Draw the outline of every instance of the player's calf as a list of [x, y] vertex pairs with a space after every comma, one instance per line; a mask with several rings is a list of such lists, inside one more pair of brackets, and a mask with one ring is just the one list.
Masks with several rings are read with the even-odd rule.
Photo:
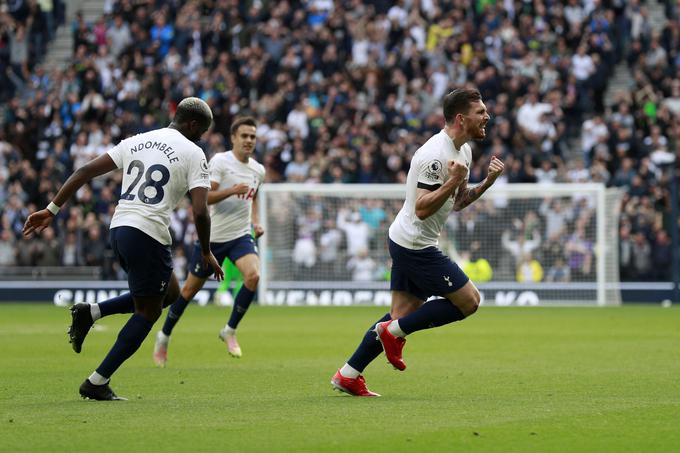
[[[383, 322], [376, 325], [376, 332], [385, 352], [389, 362], [398, 370], [403, 370], [407, 367], [402, 358], [402, 352], [407, 335], [417, 331], [441, 326], [464, 319], [467, 315], [456, 305], [447, 299], [440, 298], [426, 302], [419, 308], [405, 317], [395, 320]], [[469, 314], [474, 313], [478, 306], [479, 302], [472, 299], [467, 307]]]

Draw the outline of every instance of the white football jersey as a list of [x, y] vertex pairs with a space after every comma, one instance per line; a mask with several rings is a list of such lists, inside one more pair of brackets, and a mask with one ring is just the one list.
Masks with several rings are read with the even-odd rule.
[[170, 217], [173, 210], [189, 190], [198, 187], [210, 188], [208, 163], [202, 150], [178, 131], [170, 128], [164, 128], [143, 133], [126, 139], [107, 152], [119, 168], [123, 169], [122, 193], [109, 227], [129, 226], [137, 228], [165, 245], [171, 245], [171, 236], [169, 231]]
[[406, 182], [406, 198], [402, 208], [389, 228], [389, 236], [392, 241], [405, 248], [419, 250], [431, 246], [437, 246], [439, 237], [448, 216], [453, 209], [455, 193], [441, 206], [439, 210], [424, 220], [420, 220], [415, 214], [416, 194], [419, 187], [435, 190], [449, 179], [447, 166], [450, 159], [467, 166], [469, 178], [469, 170], [472, 160], [472, 153], [470, 145], [464, 144], [460, 149], [456, 149], [452, 139], [443, 130], [431, 138], [417, 150], [412, 159]]
[[253, 200], [260, 186], [264, 182], [265, 167], [250, 157], [247, 164], [240, 161], [235, 157], [232, 151], [221, 153], [216, 153], [209, 162], [210, 174], [210, 181], [218, 183], [218, 190], [230, 188], [237, 184], [244, 183], [249, 186], [249, 191], [245, 194], [231, 196], [211, 206], [211, 218], [212, 222], [211, 235], [211, 242], [226, 242], [248, 234], [251, 230], [251, 219]]

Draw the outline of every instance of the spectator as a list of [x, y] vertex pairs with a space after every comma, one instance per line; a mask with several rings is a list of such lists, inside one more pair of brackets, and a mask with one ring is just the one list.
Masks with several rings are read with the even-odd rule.
[[304, 268], [311, 268], [316, 264], [317, 254], [317, 249], [314, 237], [321, 226], [319, 213], [312, 205], [307, 208], [306, 214], [298, 218], [298, 234], [293, 251], [293, 261], [296, 266], [298, 271], [302, 272]]
[[309, 136], [309, 119], [303, 106], [302, 102], [298, 102], [293, 110], [291, 110], [288, 114], [286, 123], [291, 132], [292, 137], [296, 136], [305, 139]]
[[635, 171], [633, 168], [633, 163], [632, 159], [628, 158], [624, 158], [622, 162], [621, 167], [616, 173], [614, 177], [613, 184], [620, 187], [630, 187], [630, 186], [635, 175]]
[[[316, 246], [312, 237], [305, 235], [297, 237], [293, 251], [293, 263], [300, 268], [312, 268], [316, 263], [316, 257], [317, 251]], [[299, 273], [303, 271], [302, 269], [298, 269]]]
[[173, 255], [173, 270], [179, 281], [184, 281], [187, 275], [187, 268], [188, 262], [185, 254], [183, 248], [178, 248]]
[[551, 282], [565, 283], [570, 281], [571, 273], [569, 267], [566, 263], [562, 258], [558, 258], [553, 266], [550, 267], [544, 281]]
[[15, 75], [25, 81], [29, 76], [29, 70], [28, 66], [29, 56], [29, 37], [24, 26], [20, 24], [15, 27], [14, 33], [10, 35], [10, 63]]
[[666, 231], [661, 229], [656, 232], [652, 251], [653, 273], [652, 278], [658, 281], [667, 281], [671, 278], [672, 260], [672, 249], [670, 237]]
[[360, 249], [355, 256], [352, 256], [347, 263], [347, 267], [352, 273], [352, 281], [372, 281], [377, 280], [376, 276], [377, 264], [368, 254], [368, 249]]
[[16, 257], [17, 253], [14, 236], [9, 230], [5, 229], [0, 232], [0, 266], [14, 266], [16, 263]]
[[490, 281], [493, 276], [493, 270], [488, 260], [480, 257], [476, 259], [471, 258], [471, 254], [468, 252], [462, 252], [459, 264], [467, 276], [472, 280], [476, 282], [482, 283]]
[[567, 209], [560, 198], [556, 199], [546, 199], [541, 203], [540, 212], [546, 219], [546, 227], [545, 236], [551, 238], [561, 233], [566, 230], [567, 222], [572, 220], [573, 216], [573, 212], [567, 207]]
[[526, 102], [521, 105], [517, 112], [517, 121], [520, 127], [530, 136], [539, 138], [547, 135], [546, 126], [550, 124], [545, 121], [543, 116], [552, 110], [551, 104], [545, 103], [539, 103], [537, 94], [530, 93], [527, 98]]
[[106, 245], [101, 235], [100, 227], [96, 222], [93, 225], [89, 227], [83, 246], [84, 260], [84, 264], [88, 266], [100, 266], [103, 264], [104, 252]]
[[338, 212], [337, 222], [338, 228], [345, 232], [347, 243], [347, 251], [350, 256], [354, 256], [358, 255], [360, 251], [369, 249], [369, 241], [371, 234], [369, 225], [363, 221], [359, 212], [346, 210], [342, 210]]
[[601, 138], [607, 138], [609, 134], [607, 126], [600, 115], [587, 120], [583, 123], [581, 140], [583, 152], [587, 156], [595, 145], [599, 142]]
[[66, 234], [66, 238], [62, 253], [61, 261], [62, 265], [67, 266], [74, 266], [81, 265], [83, 262], [79, 245], [76, 233], [72, 232]]
[[385, 210], [381, 205], [381, 201], [377, 199], [369, 199], [364, 201], [359, 208], [359, 212], [362, 221], [366, 223], [372, 230], [378, 229], [385, 220], [387, 216]]
[[575, 280], [586, 280], [590, 279], [592, 270], [593, 250], [593, 242], [587, 239], [584, 228], [580, 227], [569, 237], [565, 245], [565, 253], [570, 270], [571, 277]]
[[119, 13], [114, 16], [113, 22], [106, 32], [106, 36], [109, 44], [110, 54], [115, 58], [121, 55], [128, 46], [132, 44], [132, 36], [128, 24], [122, 20], [124, 19]]
[[157, 50], [157, 56], [162, 59], [168, 52], [174, 37], [174, 29], [173, 25], [167, 23], [167, 19], [165, 14], [162, 10], [155, 13], [154, 24], [150, 31], [150, 36], [154, 46]]
[[553, 163], [547, 159], [543, 159], [540, 166], [536, 171], [536, 175], [537, 183], [542, 184], [552, 184], [557, 182], [557, 170], [553, 167]]
[[527, 254], [522, 256], [517, 268], [516, 278], [518, 282], [542, 282], [544, 270], [540, 263], [529, 254]]
[[515, 259], [516, 264], [520, 262], [523, 256], [530, 256], [532, 252], [538, 248], [541, 242], [540, 235], [537, 230], [534, 230], [531, 236], [531, 239], [527, 239], [523, 231], [519, 230], [515, 233], [515, 239], [511, 238], [512, 233], [507, 230], [503, 233], [502, 240], [502, 244], [504, 248], [508, 250]]
[[309, 174], [310, 165], [302, 151], [296, 151], [294, 161], [290, 163], [286, 166], [285, 175], [287, 181], [300, 183], [306, 181]]
[[47, 227], [41, 234], [39, 238], [37, 238], [31, 242], [32, 254], [33, 256], [31, 260], [34, 266], [59, 266], [60, 262], [60, 251], [61, 247], [53, 228]]
[[326, 220], [325, 219], [323, 232], [320, 236], [319, 241], [319, 260], [321, 265], [325, 267], [328, 275], [334, 275], [335, 263], [340, 262], [341, 252], [341, 248], [343, 241], [343, 236], [341, 231], [336, 227], [335, 220], [331, 218]]
[[635, 277], [640, 280], [647, 280], [651, 277], [652, 265], [651, 259], [652, 257], [652, 252], [650, 244], [642, 233], [640, 231], [634, 235], [632, 248], [633, 268], [635, 272]]

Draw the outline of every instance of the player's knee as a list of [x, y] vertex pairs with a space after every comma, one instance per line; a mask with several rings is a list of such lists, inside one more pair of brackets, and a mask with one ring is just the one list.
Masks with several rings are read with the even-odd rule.
[[174, 272], [169, 280], [167, 291], [164, 298], [162, 302], [162, 308], [166, 308], [175, 302], [179, 298], [180, 292], [179, 284]]
[[167, 292], [163, 302], [163, 308], [165, 308], [171, 305], [178, 299], [179, 295], [179, 289], [177, 288], [170, 287]]
[[160, 316], [162, 311], [162, 307], [159, 303], [158, 305], [152, 305], [154, 306], [147, 305], [143, 307], [138, 307], [135, 311], [147, 320], [151, 322], [156, 322]]
[[184, 299], [189, 301], [192, 300], [195, 294], [189, 287], [188, 289], [185, 285], [185, 287], [183, 287], [180, 293], [181, 293], [181, 295]]
[[162, 311], [162, 307], [158, 307], [158, 308], [153, 309], [148, 312], [146, 318], [150, 321], [154, 322], [158, 320], [160, 318]]
[[247, 288], [251, 290], [256, 290], [259, 283], [260, 275], [258, 270], [253, 271], [249, 272], [244, 276], [244, 283]]
[[[184, 299], [190, 302], [198, 292], [203, 286], [203, 282], [201, 280], [200, 284], [193, 284], [189, 282], [185, 283], [181, 290], [181, 294]], [[174, 300], [170, 302], [174, 304]]]
[[465, 306], [464, 313], [466, 317], [471, 315], [475, 313], [478, 309], [481, 302], [481, 296], [479, 292], [476, 288], [474, 288], [470, 295]]

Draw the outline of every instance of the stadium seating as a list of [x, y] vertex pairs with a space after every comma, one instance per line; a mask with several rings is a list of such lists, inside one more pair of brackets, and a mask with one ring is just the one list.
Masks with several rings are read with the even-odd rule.
[[[74, 51], [69, 66], [51, 71], [38, 64], [50, 32], [37, 33], [35, 2], [14, 2], [25, 9], [0, 12], [0, 194], [0, 266], [57, 265], [102, 267], [104, 279], [122, 277], [106, 253], [106, 231], [120, 188], [120, 175], [95, 180], [67, 206], [37, 251], [26, 248], [19, 232], [30, 209], [45, 206], [70, 172], [124, 137], [166, 125], [178, 101], [188, 95], [199, 95], [214, 108], [215, 125], [201, 144], [209, 157], [229, 146], [229, 124], [237, 114], [253, 114], [259, 120], [257, 157], [267, 168], [267, 181], [369, 183], [403, 182], [412, 154], [428, 136], [442, 126], [438, 102], [450, 87], [471, 84], [479, 87], [492, 115], [487, 140], [476, 145], [471, 181], [480, 181], [493, 154], [506, 161], [506, 182], [599, 182], [627, 188], [621, 228], [621, 268], [623, 280], [668, 280], [670, 256], [667, 219], [669, 207], [667, 161], [680, 146], [680, 13], [677, 1], [664, 1], [665, 26], [655, 29], [646, 2], [588, 1], [539, 1], [527, 2], [454, 0], [335, 2], [321, 0], [254, 3], [249, 9], [236, 0], [157, 2], [158, 9], [133, 0], [120, 0], [97, 23], [73, 23]], [[195, 237], [186, 202], [176, 211], [171, 228], [182, 265]], [[621, 92], [607, 91], [617, 66], [629, 66], [632, 83]]]

